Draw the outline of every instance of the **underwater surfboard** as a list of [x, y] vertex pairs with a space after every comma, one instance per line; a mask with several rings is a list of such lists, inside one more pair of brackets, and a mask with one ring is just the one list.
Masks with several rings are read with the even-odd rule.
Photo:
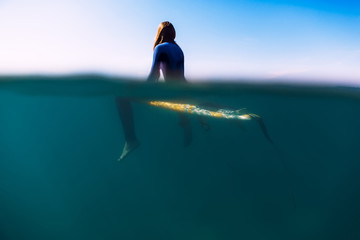
[[253, 120], [251, 119], [257, 120], [261, 128], [263, 133], [268, 140], [272, 143], [272, 141], [268, 133], [264, 123], [262, 119], [259, 115], [253, 113], [249, 113], [246, 108], [239, 109], [235, 110], [225, 108], [211, 109], [204, 107], [200, 105], [196, 105], [184, 103], [180, 103], [163, 101], [150, 101], [146, 103], [150, 104], [149, 105], [174, 111], [179, 112], [198, 115], [200, 116], [204, 116], [217, 118], [237, 120]]
[[251, 113], [247, 113], [246, 109], [233, 110], [225, 109], [212, 110], [196, 105], [189, 104], [160, 101], [149, 101], [148, 103], [153, 106], [154, 106], [175, 111], [203, 116], [207, 116], [217, 118], [233, 119], [240, 120], [250, 120], [254, 118], [259, 118], [259, 116], [255, 114]]

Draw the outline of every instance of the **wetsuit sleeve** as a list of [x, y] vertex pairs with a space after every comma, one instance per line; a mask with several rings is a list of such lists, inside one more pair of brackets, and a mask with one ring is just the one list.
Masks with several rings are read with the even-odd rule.
[[158, 81], [158, 80], [160, 76], [160, 54], [158, 48], [156, 47], [153, 54], [153, 61], [151, 69], [149, 76], [147, 80], [149, 82], [153, 82]]

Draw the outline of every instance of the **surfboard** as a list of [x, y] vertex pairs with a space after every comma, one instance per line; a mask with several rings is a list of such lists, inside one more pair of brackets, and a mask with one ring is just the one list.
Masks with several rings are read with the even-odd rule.
[[270, 143], [273, 143], [269, 135], [266, 127], [261, 117], [257, 114], [251, 113], [245, 108], [235, 110], [226, 108], [211, 109], [209, 108], [203, 107], [200, 105], [196, 105], [184, 103], [171, 102], [163, 101], [158, 101], [154, 100], [148, 102], [149, 105], [165, 109], [184, 113], [193, 114], [201, 116], [205, 116], [209, 117], [226, 119], [231, 120], [252, 120], [252, 119], [256, 120], [260, 126], [263, 133]]
[[149, 105], [166, 109], [185, 113], [211, 117], [218, 118], [230, 119], [239, 120], [250, 120], [255, 118], [259, 118], [261, 117], [253, 113], [248, 113], [246, 108], [236, 110], [226, 109], [221, 109], [214, 110], [206, 108], [196, 105], [172, 102], [160, 101], [149, 101], [148, 103]]

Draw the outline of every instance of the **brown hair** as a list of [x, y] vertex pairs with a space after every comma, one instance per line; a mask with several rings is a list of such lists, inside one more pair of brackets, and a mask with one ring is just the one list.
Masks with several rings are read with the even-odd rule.
[[176, 43], [174, 40], [176, 36], [176, 34], [175, 30], [173, 26], [170, 22], [166, 21], [160, 24], [158, 28], [153, 49], [158, 45], [165, 42], [168, 42], [176, 44]]

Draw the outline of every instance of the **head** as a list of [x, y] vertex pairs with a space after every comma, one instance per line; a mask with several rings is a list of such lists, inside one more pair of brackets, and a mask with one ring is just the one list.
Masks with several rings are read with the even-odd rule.
[[166, 21], [160, 24], [158, 28], [157, 33], [155, 40], [154, 47], [152, 48], [156, 49], [154, 48], [159, 44], [166, 42], [174, 43], [176, 44], [174, 40], [175, 40], [176, 34], [175, 30], [173, 26], [170, 22]]

